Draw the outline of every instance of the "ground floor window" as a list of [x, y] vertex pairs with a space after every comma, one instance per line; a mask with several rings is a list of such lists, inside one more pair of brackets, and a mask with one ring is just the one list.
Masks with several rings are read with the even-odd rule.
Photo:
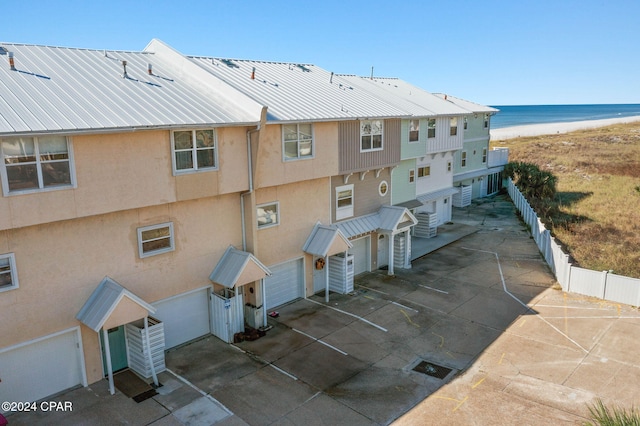
[[5, 290], [14, 289], [18, 287], [18, 282], [15, 264], [15, 258], [13, 252], [8, 254], [0, 254], [0, 292]]

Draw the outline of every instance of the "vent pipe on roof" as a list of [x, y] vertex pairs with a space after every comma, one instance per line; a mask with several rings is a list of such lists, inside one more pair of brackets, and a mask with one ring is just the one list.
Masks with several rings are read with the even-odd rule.
[[254, 80], [255, 78], [255, 67], [253, 67], [252, 70], [251, 75], [251, 79]]
[[332, 84], [332, 81], [334, 73], [335, 72], [331, 72], [330, 79], [330, 84]]
[[152, 64], [150, 63], [148, 63], [148, 73], [149, 75], [153, 75], [153, 73]]
[[374, 67], [372, 65], [371, 70], [371, 74], [370, 79], [373, 80]]
[[16, 70], [14, 62], [14, 53], [12, 52], [8, 52], [8, 57], [10, 69], [15, 71]]
[[127, 69], [126, 71], [127, 62], [128, 61], [124, 60], [122, 62], [124, 72], [122, 76], [124, 78], [128, 78]]

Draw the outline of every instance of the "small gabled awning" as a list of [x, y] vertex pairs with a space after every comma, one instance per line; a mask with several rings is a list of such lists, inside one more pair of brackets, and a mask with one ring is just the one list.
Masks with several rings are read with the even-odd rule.
[[379, 229], [382, 231], [393, 233], [397, 231], [404, 230], [417, 224], [418, 222], [414, 215], [406, 208], [395, 206], [382, 206], [378, 212], [380, 219]]
[[250, 283], [271, 275], [270, 270], [256, 258], [253, 254], [243, 251], [235, 249], [233, 246], [229, 246], [208, 278], [213, 282], [228, 288], [232, 288]]
[[112, 328], [144, 318], [157, 311], [154, 307], [129, 291], [109, 277], [105, 277], [98, 286], [89, 298], [76, 316], [78, 320], [91, 329], [97, 332], [103, 328]]
[[324, 257], [347, 251], [347, 249], [352, 247], [352, 245], [340, 229], [330, 226], [322, 225], [318, 222], [314, 227], [303, 247], [303, 251], [310, 254], [321, 257]]
[[346, 237], [350, 239], [360, 235], [367, 234], [376, 231], [379, 227], [380, 219], [378, 213], [374, 213], [358, 217], [333, 224], [333, 226], [340, 230]]
[[450, 196], [458, 192], [458, 188], [450, 187], [439, 190], [423, 194], [418, 196], [417, 198], [420, 202], [424, 203]]

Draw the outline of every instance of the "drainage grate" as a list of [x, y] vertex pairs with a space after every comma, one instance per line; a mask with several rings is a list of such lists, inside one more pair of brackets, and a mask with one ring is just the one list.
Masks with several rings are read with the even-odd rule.
[[444, 379], [453, 369], [448, 368], [435, 364], [426, 361], [422, 361], [412, 369], [415, 371], [440, 379]]

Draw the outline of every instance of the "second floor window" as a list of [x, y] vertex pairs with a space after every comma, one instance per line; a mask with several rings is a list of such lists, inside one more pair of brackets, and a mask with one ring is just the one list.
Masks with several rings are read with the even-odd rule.
[[484, 127], [486, 130], [489, 126], [489, 114], [484, 114]]
[[450, 117], [450, 136], [456, 136], [457, 134], [457, 119], [456, 117], [452, 117], [451, 119]]
[[293, 124], [283, 125], [282, 127], [284, 150], [284, 160], [292, 160], [304, 158], [308, 158], [313, 156], [313, 142], [312, 125], [308, 123], [306, 124]]
[[466, 167], [467, 161], [467, 153], [466, 151], [462, 151], [461, 154], [461, 164], [460, 162], [461, 167]]
[[419, 139], [419, 120], [410, 120], [409, 123], [409, 142], [417, 142]]
[[6, 193], [38, 190], [42, 190], [73, 185], [73, 176], [71, 156], [68, 140], [63, 136], [43, 136], [39, 137], [0, 138], [0, 151], [2, 159], [2, 175], [3, 187]]
[[483, 147], [482, 156], [482, 162], [483, 164], [487, 162], [487, 148], [485, 147]]
[[383, 149], [383, 120], [365, 120], [360, 122], [361, 148], [361, 152], [381, 150]]
[[335, 189], [336, 193], [336, 220], [339, 220], [353, 216], [354, 212], [354, 204], [353, 193], [354, 185], [346, 185], [344, 186], [338, 187]]
[[418, 168], [418, 178], [421, 178], [430, 176], [430, 166], [423, 166]]
[[429, 119], [428, 122], [428, 135], [427, 133], [428, 138], [435, 138], [436, 132], [436, 120], [434, 119]]
[[174, 131], [172, 135], [172, 147], [174, 167], [174, 171], [178, 173], [188, 171], [196, 171], [206, 169], [214, 169], [217, 167], [216, 158], [216, 139], [214, 130], [211, 129], [207, 130]]
[[142, 258], [173, 251], [175, 247], [174, 242], [173, 223], [171, 222], [161, 224], [142, 227], [137, 229], [138, 237], [138, 243], [139, 257]]

